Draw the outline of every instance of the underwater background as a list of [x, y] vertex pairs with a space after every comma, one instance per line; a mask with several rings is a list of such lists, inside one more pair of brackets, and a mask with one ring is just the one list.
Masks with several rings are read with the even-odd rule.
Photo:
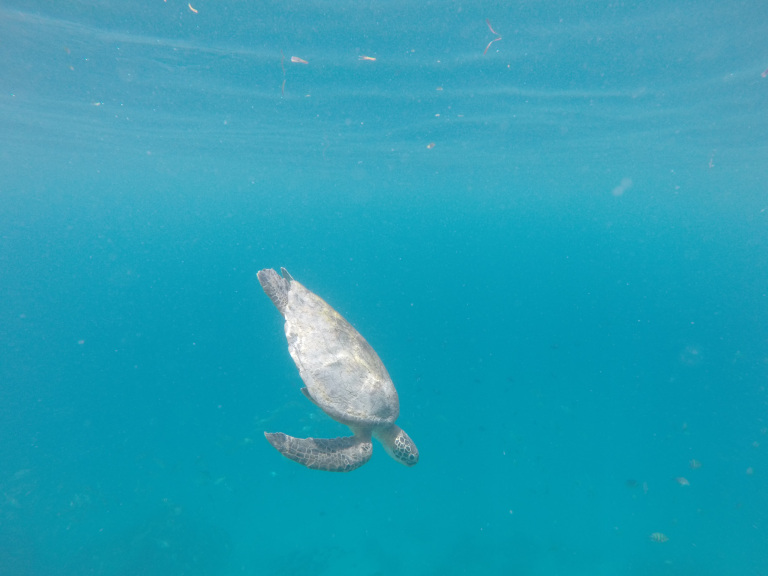
[[[163, 0], [0, 0], [0, 575], [224, 575], [768, 575], [768, 77], [767, 10], [763, 1], [566, 1], [486, 2]], [[350, 433], [306, 401], [285, 343], [281, 318], [255, 279], [258, 269], [281, 266], [343, 314], [377, 350], [399, 389], [401, 424], [420, 449], [420, 463], [410, 470], [392, 460], [376, 442], [371, 462], [348, 475], [311, 471], [283, 458], [262, 437], [265, 431], [326, 438]]]

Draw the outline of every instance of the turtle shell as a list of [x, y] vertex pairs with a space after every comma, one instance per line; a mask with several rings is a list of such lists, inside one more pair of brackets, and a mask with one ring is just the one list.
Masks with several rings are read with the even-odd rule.
[[284, 309], [285, 329], [289, 351], [307, 388], [307, 395], [325, 412], [335, 420], [354, 427], [367, 428], [391, 425], [399, 416], [399, 401], [394, 385], [383, 363], [370, 345], [345, 319], [320, 297], [308, 290], [301, 284], [290, 277], [290, 284]]

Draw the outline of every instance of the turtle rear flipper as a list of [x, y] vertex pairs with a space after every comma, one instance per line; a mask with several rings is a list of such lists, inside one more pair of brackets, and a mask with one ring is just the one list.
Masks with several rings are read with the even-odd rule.
[[341, 437], [331, 439], [317, 438], [297, 438], [281, 433], [265, 433], [267, 440], [284, 456], [311, 469], [327, 471], [344, 472], [352, 471], [366, 463], [370, 459], [372, 452], [372, 444], [370, 439], [365, 439], [359, 436]]
[[275, 305], [281, 314], [285, 315], [285, 310], [288, 300], [288, 294], [292, 278], [285, 269], [282, 269], [284, 277], [279, 276], [276, 271], [272, 269], [266, 269], [258, 272], [257, 277], [263, 289]]

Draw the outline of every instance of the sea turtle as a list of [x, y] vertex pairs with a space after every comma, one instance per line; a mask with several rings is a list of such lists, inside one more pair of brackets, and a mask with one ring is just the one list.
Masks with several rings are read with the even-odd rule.
[[408, 466], [416, 465], [419, 457], [417, 448], [408, 435], [394, 423], [399, 414], [399, 401], [393, 382], [378, 355], [363, 337], [339, 314], [323, 300], [294, 279], [281, 267], [282, 277], [273, 269], [260, 270], [257, 274], [260, 284], [285, 319], [285, 331], [289, 351], [306, 386], [301, 392], [333, 419], [349, 427], [354, 436], [329, 439], [297, 438], [281, 433], [265, 433], [267, 440], [283, 455], [311, 469], [344, 472], [353, 470], [368, 462], [372, 453], [372, 436], [376, 437], [391, 457]]

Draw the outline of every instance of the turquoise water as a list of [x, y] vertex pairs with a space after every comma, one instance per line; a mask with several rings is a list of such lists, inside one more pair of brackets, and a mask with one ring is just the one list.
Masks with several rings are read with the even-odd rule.
[[[768, 230], [765, 8], [762, 1], [449, 3], [192, 1], [166, 0], [77, 2], [2, 0], [0, 12], [0, 571], [4, 575], [590, 575], [768, 575]], [[349, 475], [313, 472], [283, 458], [263, 438], [264, 430], [325, 437], [348, 434], [303, 398], [278, 314], [255, 280], [258, 269], [284, 266], [360, 329], [386, 363], [400, 393], [400, 424], [418, 444], [422, 459], [412, 470], [397, 464], [376, 444], [371, 462]]]

